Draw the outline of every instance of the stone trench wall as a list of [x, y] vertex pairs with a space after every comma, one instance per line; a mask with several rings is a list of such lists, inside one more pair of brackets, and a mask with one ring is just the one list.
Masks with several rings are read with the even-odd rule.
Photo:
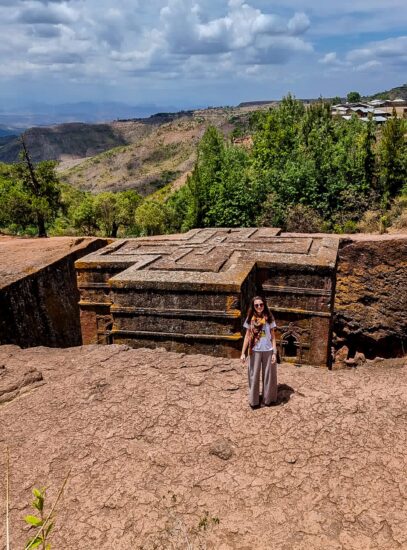
[[[386, 238], [374, 237], [362, 240], [342, 239], [338, 259], [333, 327], [333, 345], [340, 360], [352, 358], [358, 352], [362, 352], [367, 358], [404, 356], [407, 352], [407, 236], [403, 238]], [[38, 271], [0, 290], [0, 344], [12, 343], [25, 347], [41, 345], [55, 347], [67, 347], [82, 344], [78, 304], [79, 296], [74, 265], [75, 260], [103, 246], [103, 241], [97, 240], [80, 250], [74, 252]]]
[[74, 264], [75, 260], [106, 245], [108, 241], [101, 239], [95, 239], [86, 246], [69, 254], [45, 267], [18, 280], [0, 290], [0, 344], [14, 344], [24, 347], [40, 346], [57, 347], [67, 347], [81, 345], [82, 340], [78, 302], [80, 297], [76, 282], [76, 274]]
[[391, 238], [359, 241], [343, 240], [339, 251], [334, 316], [334, 336], [333, 343], [342, 358], [353, 357], [358, 352], [363, 353], [367, 358], [382, 357], [401, 357], [407, 353], [407, 236], [403, 238]]

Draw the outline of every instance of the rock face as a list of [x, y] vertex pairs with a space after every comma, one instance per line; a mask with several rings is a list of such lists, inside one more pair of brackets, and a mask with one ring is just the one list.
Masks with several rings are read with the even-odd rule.
[[[242, 324], [249, 297], [256, 293], [264, 293], [270, 303], [278, 324], [277, 336], [280, 354], [287, 361], [325, 365], [330, 363], [332, 316], [334, 325], [333, 354], [337, 366], [356, 366], [364, 362], [358, 351], [367, 358], [404, 356], [407, 349], [407, 236], [354, 236], [347, 238], [330, 235], [279, 234], [279, 229], [195, 229], [188, 234], [116, 241], [104, 250], [83, 258], [87, 254], [107, 244], [107, 240], [86, 238], [14, 239], [0, 238], [0, 344], [13, 343], [25, 347], [37, 345], [62, 346], [79, 345], [83, 334], [85, 343], [121, 343], [147, 347], [165, 346], [172, 351], [202, 352], [217, 355], [240, 354], [242, 339]], [[79, 294], [73, 263], [80, 258], [77, 263], [82, 313], [82, 336], [79, 319]], [[341, 251], [336, 259], [339, 241]]]
[[330, 346], [338, 239], [328, 235], [285, 235], [277, 228], [194, 229], [182, 235], [164, 235], [155, 237], [119, 240], [107, 247], [76, 262], [81, 300], [81, 324], [84, 343], [114, 343], [140, 347], [153, 347], [162, 346], [171, 351], [202, 353], [218, 356], [240, 356], [243, 337], [243, 325], [250, 300], [256, 294], [264, 295], [270, 303], [277, 322], [277, 341], [280, 357], [293, 362], [325, 366], [330, 362]]
[[[278, 406], [252, 411], [247, 403], [247, 375], [239, 360], [124, 347], [95, 345], [66, 349], [0, 347], [0, 361], [11, 380], [23, 380], [27, 371], [42, 373], [42, 384], [0, 406], [0, 471], [5, 473], [5, 446], [10, 448], [11, 519], [11, 548], [23, 548], [29, 535], [22, 518], [30, 512], [31, 488], [48, 486], [47, 506], [50, 507], [70, 467], [71, 474], [58, 510], [52, 547], [61, 550], [129, 549], [160, 550], [187, 548], [285, 550], [393, 550], [407, 548], [407, 454], [407, 368], [402, 359], [385, 360], [382, 366], [373, 365], [335, 372], [309, 367], [279, 366]], [[3, 520], [0, 524], [0, 540], [5, 541]], [[4, 495], [4, 475], [0, 476], [0, 489]]]
[[[5, 364], [0, 364], [0, 405], [7, 402], [11, 401], [24, 393], [33, 389], [44, 383], [42, 373], [32, 366], [24, 364], [14, 365], [11, 369], [7, 368]], [[2, 346], [2, 355], [6, 360], [14, 354], [16, 349], [12, 346], [9, 347], [9, 353], [7, 346]]]
[[61, 237], [46, 239], [10, 239], [0, 240], [0, 344], [17, 344], [23, 347], [43, 345], [67, 347], [82, 344], [81, 334], [78, 303], [80, 294], [77, 289], [74, 265], [75, 260], [107, 244], [107, 239]]
[[334, 324], [338, 348], [346, 344], [349, 348], [349, 354], [352, 358], [357, 351], [363, 352], [368, 359], [376, 356], [387, 357], [397, 357], [407, 353], [407, 236], [403, 239], [392, 239], [349, 242], [343, 242], [339, 254], [336, 288]]

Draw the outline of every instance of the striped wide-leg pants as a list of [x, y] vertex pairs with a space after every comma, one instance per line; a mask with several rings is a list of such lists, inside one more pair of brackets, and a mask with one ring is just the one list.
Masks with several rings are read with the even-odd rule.
[[248, 367], [249, 397], [249, 403], [251, 406], [255, 406], [259, 405], [260, 383], [260, 376], [262, 376], [263, 386], [263, 402], [266, 406], [277, 401], [277, 364], [272, 362], [273, 351], [259, 352], [253, 351], [250, 356]]

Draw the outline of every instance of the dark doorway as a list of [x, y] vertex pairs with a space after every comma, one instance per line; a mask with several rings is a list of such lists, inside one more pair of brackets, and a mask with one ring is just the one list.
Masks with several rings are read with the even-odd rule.
[[287, 357], [291, 357], [293, 358], [297, 356], [297, 342], [294, 336], [290, 335], [286, 337], [284, 347], [284, 356]]

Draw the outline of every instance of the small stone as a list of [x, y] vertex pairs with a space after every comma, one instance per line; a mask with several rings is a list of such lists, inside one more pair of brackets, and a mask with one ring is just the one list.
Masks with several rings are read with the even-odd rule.
[[384, 358], [378, 356], [373, 359], [373, 363], [378, 363], [384, 361]]
[[359, 366], [365, 363], [366, 362], [366, 358], [364, 354], [361, 352], [356, 352], [354, 359], [357, 366]]
[[288, 455], [285, 457], [285, 461], [290, 464], [295, 464], [297, 460], [298, 459], [294, 456]]
[[223, 440], [218, 440], [213, 443], [210, 448], [209, 454], [214, 455], [223, 460], [229, 460], [233, 455], [233, 449], [229, 441], [221, 439]]
[[348, 366], [351, 367], [356, 367], [357, 365], [357, 364], [354, 358], [348, 358], [350, 359], [345, 359], [344, 363]]
[[344, 362], [348, 357], [349, 352], [349, 348], [345, 345], [346, 346], [343, 346], [336, 352], [335, 357], [335, 361], [338, 362]]

